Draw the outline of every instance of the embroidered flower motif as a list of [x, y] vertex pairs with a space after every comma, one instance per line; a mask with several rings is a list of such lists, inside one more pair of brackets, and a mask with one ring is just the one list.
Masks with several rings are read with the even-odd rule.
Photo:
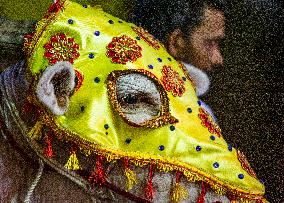
[[50, 39], [50, 41], [44, 45], [45, 50], [44, 57], [48, 59], [49, 60], [49, 64], [54, 64], [59, 61], [68, 61], [73, 64], [75, 59], [77, 59], [80, 55], [78, 51], [79, 49], [79, 45], [75, 43], [74, 38], [70, 38], [68, 37], [64, 34], [60, 33], [60, 34], [53, 35]]
[[126, 64], [128, 62], [133, 62], [135, 61], [142, 56], [142, 52], [141, 54], [142, 49], [137, 43], [137, 41], [132, 39], [129, 37], [125, 35], [123, 35], [119, 37], [114, 37], [110, 43], [108, 44], [107, 49], [108, 50], [106, 54], [111, 60], [114, 63]]
[[199, 108], [199, 112], [198, 117], [202, 120], [201, 124], [205, 127], [208, 128], [209, 132], [213, 134], [215, 134], [219, 137], [223, 136], [221, 134], [221, 130], [218, 125], [214, 122], [212, 118], [203, 108]]
[[181, 97], [182, 95], [185, 91], [184, 81], [182, 79], [179, 75], [175, 70], [173, 70], [171, 66], [163, 66], [163, 67], [162, 71], [163, 75], [161, 79], [162, 82], [164, 86], [167, 91], [172, 91], [172, 95]]
[[146, 30], [145, 30], [141, 27], [132, 27], [133, 31], [140, 37], [149, 45], [158, 50], [159, 48], [160, 50], [160, 45], [158, 41]]
[[253, 169], [251, 167], [245, 156], [241, 151], [237, 150], [237, 154], [238, 160], [239, 160], [241, 164], [243, 169], [249, 173], [252, 177], [257, 178], [257, 176]]

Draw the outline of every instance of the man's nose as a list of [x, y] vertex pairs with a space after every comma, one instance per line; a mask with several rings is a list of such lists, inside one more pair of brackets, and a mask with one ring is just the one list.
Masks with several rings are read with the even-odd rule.
[[215, 48], [212, 50], [211, 63], [214, 65], [223, 65], [223, 57], [219, 48], [215, 47], [217, 48]]

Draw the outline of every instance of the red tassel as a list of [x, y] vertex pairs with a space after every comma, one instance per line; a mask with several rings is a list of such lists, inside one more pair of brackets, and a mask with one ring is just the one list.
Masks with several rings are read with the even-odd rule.
[[201, 192], [197, 201], [197, 203], [204, 203], [204, 199], [206, 194], [207, 188], [205, 184], [205, 183], [202, 182], [201, 188]]
[[182, 173], [179, 171], [177, 172], [176, 173], [176, 183], [180, 183], [181, 177], [182, 177]]
[[48, 158], [50, 158], [54, 156], [53, 150], [52, 147], [52, 136], [50, 132], [47, 134], [47, 136], [45, 142], [46, 143], [46, 147], [44, 151], [44, 155]]
[[97, 155], [96, 162], [96, 166], [94, 170], [91, 174], [88, 179], [91, 183], [93, 183], [97, 184], [101, 186], [106, 182], [106, 178], [105, 171], [104, 172], [102, 161], [103, 163], [103, 157], [101, 155]]
[[154, 192], [153, 185], [152, 181], [154, 172], [152, 171], [154, 170], [153, 167], [152, 163], [149, 167], [149, 170], [147, 184], [145, 190], [145, 192], [146, 198], [150, 200], [151, 201], [153, 200]]

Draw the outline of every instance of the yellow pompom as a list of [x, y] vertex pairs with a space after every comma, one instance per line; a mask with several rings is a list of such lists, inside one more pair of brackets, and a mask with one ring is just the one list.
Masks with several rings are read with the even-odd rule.
[[69, 158], [67, 163], [66, 163], [64, 167], [67, 169], [72, 170], [77, 170], [81, 168], [79, 165], [79, 161], [78, 160], [75, 152], [72, 152], [72, 153]]
[[171, 199], [172, 202], [175, 203], [176, 203], [181, 200], [185, 200], [187, 197], [187, 190], [182, 186], [178, 183], [176, 183], [172, 190]]

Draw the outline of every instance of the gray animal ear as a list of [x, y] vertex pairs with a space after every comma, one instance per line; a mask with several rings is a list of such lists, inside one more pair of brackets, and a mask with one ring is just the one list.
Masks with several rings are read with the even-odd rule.
[[40, 78], [36, 88], [36, 93], [38, 98], [53, 114], [58, 115], [63, 115], [67, 111], [69, 104], [69, 99], [71, 94], [75, 87], [75, 72], [73, 68], [71, 63], [65, 61], [63, 62], [59, 62], [52, 66], [47, 67]]

